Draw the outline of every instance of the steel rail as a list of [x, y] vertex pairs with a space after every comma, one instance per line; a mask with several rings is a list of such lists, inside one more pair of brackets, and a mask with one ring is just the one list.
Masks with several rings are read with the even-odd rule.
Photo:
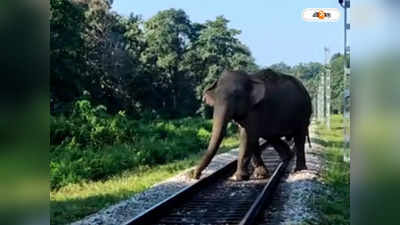
[[270, 203], [272, 195], [274, 192], [278, 184], [280, 179], [284, 173], [285, 170], [288, 164], [288, 162], [281, 162], [275, 170], [273, 175], [272, 175], [260, 194], [255, 201], [245, 216], [239, 224], [240, 225], [249, 225], [254, 224], [255, 221], [261, 210]]
[[175, 206], [202, 188], [206, 186], [222, 176], [226, 175], [227, 173], [232, 172], [236, 169], [237, 164], [237, 160], [234, 160], [208, 176], [185, 188], [170, 197], [159, 203], [149, 209], [138, 215], [124, 224], [125, 225], [147, 225], [151, 223], [155, 218], [159, 217], [165, 213], [170, 208]]
[[[128, 221], [123, 224], [126, 225], [149, 225], [156, 221], [160, 218], [168, 214], [168, 210], [173, 208], [184, 202], [188, 199], [193, 196], [203, 188], [206, 187], [214, 182], [218, 179], [223, 177], [230, 173], [233, 173], [237, 165], [237, 160], [233, 160], [222, 168], [216, 171], [208, 176], [203, 178], [195, 183], [183, 189], [170, 197], [159, 203]], [[253, 224], [264, 207], [265, 207], [271, 202], [273, 194], [289, 162], [280, 162], [274, 171], [273, 175], [270, 177], [260, 193], [256, 195], [257, 197], [246, 212], [244, 216], [240, 221], [239, 225], [248, 225]], [[264, 143], [260, 146], [266, 147], [266, 143]]]

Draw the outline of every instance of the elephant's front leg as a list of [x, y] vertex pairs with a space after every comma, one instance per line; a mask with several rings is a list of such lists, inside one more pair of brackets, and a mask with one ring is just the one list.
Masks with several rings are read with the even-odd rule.
[[245, 128], [240, 128], [240, 139], [239, 154], [237, 164], [237, 169], [233, 177], [234, 180], [246, 180], [249, 178], [249, 174], [247, 170], [248, 169], [248, 165], [254, 149], [258, 147], [258, 138], [252, 137], [250, 136]]

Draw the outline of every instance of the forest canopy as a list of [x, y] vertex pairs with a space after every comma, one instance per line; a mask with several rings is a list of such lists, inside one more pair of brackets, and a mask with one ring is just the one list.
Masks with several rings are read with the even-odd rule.
[[[204, 116], [207, 109], [201, 102], [201, 94], [204, 88], [218, 77], [224, 69], [254, 72], [259, 68], [251, 54], [250, 49], [237, 38], [241, 31], [230, 27], [228, 19], [223, 16], [201, 23], [192, 22], [187, 14], [182, 9], [173, 9], [163, 10], [147, 20], [143, 20], [141, 16], [133, 13], [127, 17], [119, 15], [111, 10], [112, 1], [102, 0], [51, 0], [50, 28], [51, 68], [51, 115], [70, 114], [74, 103], [79, 100], [88, 100], [94, 105], [103, 105], [108, 113], [114, 114], [122, 110], [130, 117], [140, 118], [144, 115], [152, 117], [171, 118], [178, 118], [200, 114]], [[288, 73], [300, 78], [314, 97], [319, 78], [324, 69], [323, 65], [317, 62], [301, 63], [290, 67], [282, 62], [269, 66], [273, 69]], [[332, 57], [331, 63], [333, 79], [332, 86], [333, 110], [340, 111], [342, 88], [343, 58], [339, 53]]]

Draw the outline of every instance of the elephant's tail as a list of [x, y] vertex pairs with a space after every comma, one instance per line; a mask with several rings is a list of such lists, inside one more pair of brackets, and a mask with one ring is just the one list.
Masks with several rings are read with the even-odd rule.
[[306, 133], [308, 144], [309, 144], [309, 148], [312, 148], [310, 137], [308, 128], [307, 130], [307, 135]]

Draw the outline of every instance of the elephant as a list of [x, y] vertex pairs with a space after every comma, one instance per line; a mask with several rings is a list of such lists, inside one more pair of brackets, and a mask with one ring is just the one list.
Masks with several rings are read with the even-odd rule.
[[203, 101], [213, 107], [213, 120], [212, 133], [207, 150], [193, 174], [194, 178], [199, 179], [202, 171], [206, 168], [216, 153], [226, 132], [227, 122], [233, 121], [239, 125], [240, 139], [239, 152], [236, 171], [232, 178], [236, 180], [246, 180], [251, 177], [247, 169], [250, 161], [254, 168], [253, 176], [257, 178], [268, 178], [269, 173], [261, 157], [261, 151], [258, 140], [262, 138], [274, 147], [283, 161], [289, 161], [294, 155], [287, 143], [281, 138], [293, 139], [296, 151], [296, 164], [295, 171], [307, 169], [306, 165], [304, 145], [308, 134], [308, 129], [312, 112], [312, 105], [310, 95], [304, 86], [299, 80], [292, 76], [269, 69], [265, 69], [253, 74], [248, 74], [242, 71], [232, 71], [224, 70], [219, 78], [206, 88], [203, 94]]

